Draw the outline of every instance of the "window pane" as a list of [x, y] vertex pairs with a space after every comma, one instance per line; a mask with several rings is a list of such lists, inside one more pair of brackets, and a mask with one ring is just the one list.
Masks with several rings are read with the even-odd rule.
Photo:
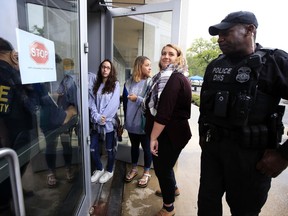
[[[152, 73], [154, 74], [158, 72], [158, 62], [160, 58], [161, 50], [164, 45], [171, 42], [171, 30], [172, 12], [162, 12], [158, 13], [154, 13], [121, 17], [114, 18], [114, 36], [113, 40], [114, 44], [114, 54], [113, 59], [117, 70], [122, 92], [125, 81], [131, 76], [134, 62], [137, 56], [144, 55], [150, 59], [152, 64]], [[130, 162], [130, 158], [125, 158], [121, 151], [121, 145], [120, 146], [116, 156], [118, 159]], [[127, 131], [125, 130], [121, 144], [127, 145], [130, 145], [128, 137]], [[122, 106], [119, 113], [123, 123], [123, 110]], [[139, 164], [141, 164], [140, 160]]]
[[[77, 123], [81, 121], [81, 115], [78, 111], [81, 103], [79, 82], [80, 78], [79, 41], [79, 15], [77, 9], [77, 1], [70, 3], [66, 1], [33, 1], [38, 4], [27, 3], [23, 0], [18, 0], [13, 3], [9, 1], [9, 6], [18, 4], [18, 21], [23, 30], [35, 34], [53, 41], [55, 46], [55, 53], [50, 54], [55, 55], [56, 73], [56, 80], [52, 82], [48, 81], [37, 83], [21, 84], [21, 78], [18, 70], [13, 71], [15, 80], [5, 83], [1, 76], [0, 87], [8, 86], [6, 94], [10, 96], [4, 101], [9, 108], [6, 113], [0, 111], [0, 147], [4, 146], [16, 150], [20, 164], [26, 214], [31, 216], [46, 215], [74, 215], [84, 195], [83, 164], [80, 133]], [[11, 195], [9, 174], [6, 160], [0, 160], [0, 180], [1, 198], [6, 199], [10, 203]], [[0, 61], [1, 74], [8, 74], [13, 72], [2, 70], [4, 62]], [[7, 40], [15, 41], [13, 33]], [[40, 68], [35, 70], [38, 74], [42, 72]]]

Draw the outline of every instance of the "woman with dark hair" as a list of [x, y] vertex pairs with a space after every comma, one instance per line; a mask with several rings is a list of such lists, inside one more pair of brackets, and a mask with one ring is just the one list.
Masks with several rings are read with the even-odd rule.
[[[93, 95], [89, 94], [89, 98], [90, 120], [92, 124], [91, 139], [91, 150], [92, 156], [94, 160], [96, 169], [91, 177], [91, 182], [97, 182], [99, 179], [99, 183], [106, 183], [113, 175], [113, 169], [114, 165], [117, 142], [117, 134], [115, 130], [117, 127], [115, 117], [120, 104], [120, 88], [119, 83], [117, 80], [117, 75], [116, 70], [111, 61], [106, 59], [100, 63], [97, 75], [97, 77], [93, 87]], [[105, 143], [108, 159], [106, 168], [105, 172], [100, 158], [101, 146], [101, 140]]]

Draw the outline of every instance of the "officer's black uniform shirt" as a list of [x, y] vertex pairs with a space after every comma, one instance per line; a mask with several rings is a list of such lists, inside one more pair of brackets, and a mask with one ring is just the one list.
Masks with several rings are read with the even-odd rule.
[[8, 131], [9, 141], [9, 146], [5, 146], [16, 149], [24, 145], [29, 143], [33, 139], [31, 136], [31, 130], [33, 129], [35, 118], [31, 112], [26, 106], [25, 104], [28, 100], [25, 90], [22, 84], [21, 85], [20, 73], [8, 64], [7, 62], [0, 60], [0, 118], [2, 123], [0, 127], [7, 127], [5, 128], [0, 128], [0, 130], [4, 130]]

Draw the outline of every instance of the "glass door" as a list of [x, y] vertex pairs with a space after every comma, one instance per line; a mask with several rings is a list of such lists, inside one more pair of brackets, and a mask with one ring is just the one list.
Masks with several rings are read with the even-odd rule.
[[[85, 172], [87, 164], [84, 159], [87, 154], [87, 139], [82, 137], [89, 132], [83, 121], [83, 114], [87, 113], [86, 122], [88, 121], [88, 112], [81, 108], [87, 102], [87, 92], [82, 99], [82, 93], [89, 91], [84, 88], [82, 92], [83, 80], [88, 80], [82, 72], [87, 63], [83, 49], [80, 45], [85, 43], [85, 26], [80, 32], [80, 1], [76, 0], [71, 1], [29, 0], [1, 1], [2, 12], [3, 17], [10, 17], [13, 10], [13, 18], [9, 24], [1, 22], [1, 28], [8, 30], [1, 33], [1, 37], [10, 42], [19, 53], [15, 60], [19, 59], [20, 73], [17, 67], [9, 66], [0, 58], [1, 77], [0, 82], [1, 95], [0, 105], [10, 109], [1, 109], [0, 116], [0, 147], [6, 147], [14, 149], [17, 153], [19, 159], [26, 215], [32, 216], [45, 215], [77, 215], [81, 207], [86, 206], [86, 212], [90, 204], [86, 193], [89, 193], [90, 179], [85, 179]], [[0, 215], [12, 215], [13, 208], [8, 168], [6, 160], [0, 160], [0, 187], [1, 191], [0, 210]], [[21, 60], [24, 54], [23, 49], [18, 48], [23, 45], [23, 41], [28, 42], [32, 37], [40, 40], [32, 42], [28, 47], [30, 52], [27, 56], [27, 61], [32, 59], [33, 65], [26, 68], [35, 70], [32, 74], [22, 73], [21, 67], [26, 62]], [[10, 48], [1, 44], [1, 57], [12, 52]], [[49, 74], [50, 70], [53, 76], [47, 79], [43, 76], [41, 81], [37, 81], [36, 77], [41, 78], [40, 74]], [[15, 27], [21, 32], [21, 36], [16, 38]], [[53, 60], [53, 66], [45, 67], [46, 62]], [[4, 79], [2, 75], [7, 77], [13, 73], [11, 81]], [[81, 11], [87, 11], [87, 4], [81, 3], [86, 8]], [[49, 41], [49, 47], [45, 46], [44, 41]], [[2, 95], [2, 87], [5, 91]], [[30, 80], [24, 83], [23, 80]]]
[[158, 62], [160, 58], [160, 52], [163, 46], [168, 43], [178, 43], [179, 38], [180, 14], [181, 1], [170, 0], [159, 0], [151, 1], [143, 0], [133, 1], [133, 3], [124, 0], [120, 2], [118, 1], [111, 1], [110, 8], [108, 4], [113, 21], [112, 32], [113, 53], [112, 51], [111, 54], [116, 65], [119, 76], [120, 83], [123, 84], [130, 76], [131, 69], [137, 56], [142, 55], [149, 57], [152, 62], [152, 69], [153, 73], [156, 73], [158, 69]]
[[[39, 152], [33, 157], [29, 163], [26, 171], [22, 178], [23, 188], [29, 192], [33, 192], [33, 196], [25, 197], [26, 215], [73, 215], [77, 212], [80, 200], [84, 196], [83, 173], [83, 157], [80, 129], [81, 116], [80, 109], [81, 102], [80, 93], [80, 73], [79, 28], [79, 13], [77, 5], [78, 1], [74, 1], [58, 4], [52, 1], [48, 1], [43, 4], [31, 1], [26, 4], [27, 24], [28, 31], [53, 41], [55, 45], [56, 81], [46, 82], [41, 85], [46, 85], [48, 93], [53, 101], [59, 108], [52, 113], [49, 102], [39, 109]], [[59, 109], [65, 111], [68, 116], [68, 111], [74, 111], [74, 123], [66, 129], [60, 132], [50, 126], [51, 119], [58, 118], [57, 113]]]
[[[152, 63], [152, 73], [154, 74], [158, 72], [158, 64], [162, 47], [168, 43], [178, 43], [179, 37], [179, 29], [180, 17], [179, 13], [181, 1], [167, 1], [160, 0], [156, 1], [137, 1], [138, 4], [129, 3], [123, 4], [125, 1], [111, 3], [111, 12], [113, 23], [112, 33], [113, 49], [113, 60], [117, 70], [122, 92], [124, 83], [131, 76], [134, 62], [137, 56], [143, 55], [148, 57]], [[117, 154], [116, 158], [130, 163], [130, 157], [126, 153], [121, 151], [121, 145], [130, 145], [128, 135], [125, 130]], [[121, 106], [119, 114], [123, 122], [123, 107]]]
[[115, 62], [118, 70], [120, 82], [123, 83], [129, 78], [131, 73], [132, 73], [131, 69], [133, 68], [134, 61], [137, 56], [144, 55], [150, 58], [152, 62], [153, 68], [153, 73], [157, 73], [158, 67], [158, 61], [160, 57], [160, 51], [163, 46], [168, 43], [171, 43], [171, 31], [172, 11], [166, 12], [161, 12], [146, 14], [135, 15], [119, 17], [114, 17], [113, 46], [113, 59]]

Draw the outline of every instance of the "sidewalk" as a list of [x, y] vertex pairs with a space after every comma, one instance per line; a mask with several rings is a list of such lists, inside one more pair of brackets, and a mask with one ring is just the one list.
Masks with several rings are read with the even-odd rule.
[[[189, 120], [192, 133], [193, 134], [191, 139], [180, 155], [178, 162], [175, 167], [175, 173], [178, 186], [180, 190], [180, 196], [176, 197], [175, 206], [177, 216], [197, 216], [197, 197], [199, 185], [200, 169], [200, 160], [201, 150], [198, 144], [198, 120], [199, 112], [198, 107], [192, 105], [191, 119]], [[162, 206], [162, 199], [158, 197], [154, 194], [159, 187], [158, 182], [153, 170], [151, 170], [152, 177], [147, 188], [137, 188], [137, 178], [130, 183], [124, 184], [124, 188], [122, 204], [122, 211], [121, 216], [152, 216], [160, 210]], [[288, 208], [287, 202], [288, 200], [288, 186], [287, 182], [288, 176], [288, 170], [286, 170], [276, 178], [272, 180], [272, 184], [268, 199], [259, 216], [287, 216]], [[223, 215], [226, 216], [231, 215], [224, 198], [223, 199]], [[140, 173], [139, 178], [141, 177], [141, 167], [139, 168]]]
[[[192, 216], [197, 215], [197, 197], [199, 184], [200, 170], [200, 158], [201, 150], [198, 144], [198, 122], [199, 111], [197, 106], [192, 105], [191, 117], [189, 121], [192, 134], [192, 138], [182, 152], [174, 169], [178, 186], [180, 190], [180, 195], [175, 199], [176, 216]], [[147, 188], [143, 189], [141, 188], [137, 188], [137, 180], [134, 180], [130, 183], [124, 185], [124, 193], [122, 205], [122, 216], [151, 216], [156, 214], [162, 207], [162, 198], [156, 196], [155, 191], [159, 188], [157, 178], [152, 170], [152, 177]], [[225, 210], [223, 215], [229, 215], [229, 211]]]

